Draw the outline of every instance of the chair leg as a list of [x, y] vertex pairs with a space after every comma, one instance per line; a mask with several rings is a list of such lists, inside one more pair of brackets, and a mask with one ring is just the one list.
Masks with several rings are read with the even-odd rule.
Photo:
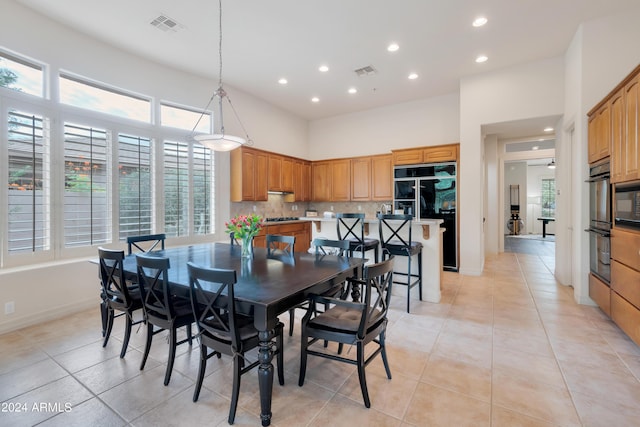
[[422, 286], [423, 282], [422, 265], [422, 254], [421, 250], [418, 254], [418, 265], [419, 285], [419, 298], [422, 302]]
[[278, 380], [280, 385], [283, 386], [284, 384], [284, 362], [283, 349], [284, 351], [283, 344], [283, 327], [279, 327], [277, 330], [276, 343], [278, 350], [277, 358], [277, 362]]
[[358, 341], [357, 346], [357, 361], [358, 375], [362, 393], [365, 405], [368, 409], [371, 406], [367, 387], [366, 383], [365, 366], [364, 361], [365, 363], [364, 344]]
[[307, 357], [307, 351], [308, 339], [305, 333], [303, 328], [301, 340], [301, 350], [300, 365], [299, 380], [298, 385], [303, 386], [305, 378], [306, 373]]
[[198, 375], [194, 391], [193, 398], [193, 402], [196, 402], [198, 400], [205, 373], [208, 354], [208, 350], [207, 345], [201, 344], [200, 349], [200, 361]]
[[238, 401], [241, 378], [241, 374], [242, 364], [243, 359], [238, 355], [234, 356], [233, 365], [234, 372], [233, 375], [233, 383], [231, 404], [229, 413], [228, 422], [229, 424], [233, 424], [235, 417], [237, 406]]
[[115, 314], [114, 315], [114, 310], [108, 306], [107, 310], [107, 314], [106, 327], [104, 334], [103, 347], [106, 347], [107, 344], [112, 330]]
[[187, 331], [188, 341], [189, 346], [192, 346], [192, 338], [193, 340], [192, 333], [192, 324], [187, 324], [186, 327]]
[[147, 322], [147, 338], [145, 346], [145, 350], [141, 364], [140, 369], [141, 370], [143, 370], [147, 360], [151, 345], [153, 337], [153, 328], [154, 328], [153, 324], [148, 321]]
[[292, 336], [293, 332], [295, 315], [295, 309], [290, 309], [289, 312], [289, 336]]
[[125, 313], [126, 320], [124, 337], [123, 344], [120, 355], [120, 358], [124, 358], [124, 357], [126, 353], [130, 337], [132, 326], [132, 317], [131, 319], [132, 314], [130, 313]]
[[166, 386], [169, 384], [173, 366], [175, 357], [176, 350], [177, 336], [177, 330], [173, 325], [170, 329], [169, 354], [165, 376], [164, 385]]
[[100, 304], [101, 323], [102, 325], [102, 336], [104, 337], [106, 336], [106, 332], [108, 316], [108, 310], [106, 302], [105, 303], [104, 298]]
[[412, 280], [411, 271], [411, 256], [408, 256], [408, 262], [407, 283], [407, 313], [410, 313], [410, 300], [411, 284]]
[[380, 339], [381, 355], [387, 376], [388, 379], [392, 379], [392, 377], [389, 366], [387, 357], [385, 340], [386, 336], [386, 332], [387, 331], [383, 330], [380, 335]]

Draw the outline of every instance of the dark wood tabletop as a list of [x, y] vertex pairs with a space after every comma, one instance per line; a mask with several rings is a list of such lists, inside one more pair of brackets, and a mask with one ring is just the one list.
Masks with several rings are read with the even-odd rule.
[[[243, 302], [245, 309], [253, 314], [255, 326], [259, 332], [260, 341], [259, 358], [261, 362], [259, 369], [259, 378], [261, 402], [261, 419], [264, 426], [270, 425], [272, 385], [273, 381], [272, 348], [273, 329], [278, 322], [278, 315], [287, 311], [305, 300], [309, 293], [320, 293], [343, 281], [346, 277], [356, 274], [358, 269], [362, 267], [362, 259], [303, 253], [295, 253], [292, 260], [287, 256], [268, 256], [265, 248], [254, 248], [253, 258], [247, 259], [241, 258], [241, 246], [224, 243], [211, 243], [169, 248], [146, 254], [169, 258], [170, 264], [168, 279], [175, 292], [188, 295], [189, 281], [187, 267], [187, 262], [193, 262], [201, 266], [237, 270], [237, 283], [234, 289], [236, 298]], [[130, 275], [136, 274], [136, 262], [135, 255], [125, 256], [124, 273]]]

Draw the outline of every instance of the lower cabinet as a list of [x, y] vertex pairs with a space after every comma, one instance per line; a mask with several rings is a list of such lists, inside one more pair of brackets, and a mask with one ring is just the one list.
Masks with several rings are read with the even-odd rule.
[[307, 252], [311, 245], [311, 222], [305, 221], [301, 221], [299, 222], [295, 222], [283, 224], [266, 225], [254, 239], [254, 247], [266, 247], [266, 234], [272, 234], [292, 236], [296, 236], [295, 247], [295, 252]]
[[628, 231], [616, 227], [612, 230], [611, 241], [611, 283], [610, 306], [610, 315], [612, 319], [636, 344], [640, 345], [640, 233]]
[[611, 317], [616, 324], [637, 344], [640, 343], [640, 310], [626, 300], [615, 292], [611, 291]]
[[609, 316], [611, 316], [611, 291], [609, 286], [592, 274], [589, 274], [589, 294], [590, 298], [594, 300], [601, 309]]

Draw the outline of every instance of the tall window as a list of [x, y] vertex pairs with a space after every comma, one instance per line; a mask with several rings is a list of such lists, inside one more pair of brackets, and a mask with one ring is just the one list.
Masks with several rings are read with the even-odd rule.
[[49, 143], [48, 134], [45, 123], [49, 123], [43, 117], [16, 111], [11, 111], [8, 115], [8, 133], [7, 137], [8, 159], [8, 236], [7, 240], [9, 253], [20, 253], [41, 251], [50, 249], [50, 234], [51, 226], [49, 205], [50, 195]]
[[132, 235], [151, 234], [153, 229], [152, 182], [151, 168], [152, 164], [152, 145], [150, 139], [135, 136], [120, 134], [118, 138], [118, 168], [119, 190], [119, 239], [123, 240]]
[[193, 212], [194, 234], [205, 234], [213, 232], [213, 225], [214, 219], [211, 213], [211, 202], [213, 197], [212, 188], [213, 165], [211, 151], [200, 144], [193, 144], [193, 165], [192, 169], [193, 173]]
[[541, 192], [541, 204], [542, 202], [541, 216], [546, 217], [550, 217], [555, 218], [555, 179], [542, 179]]
[[111, 207], [109, 189], [108, 134], [106, 130], [73, 124], [64, 123], [64, 151], [65, 173], [64, 204], [64, 237], [65, 247], [83, 246], [107, 243], [111, 241]]
[[188, 234], [189, 192], [189, 170], [188, 145], [180, 142], [164, 141], [164, 222], [165, 232], [167, 236], [182, 236]]

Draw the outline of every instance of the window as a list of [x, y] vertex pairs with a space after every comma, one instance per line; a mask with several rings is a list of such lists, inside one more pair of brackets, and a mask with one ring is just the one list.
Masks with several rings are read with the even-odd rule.
[[11, 111], [8, 115], [8, 134], [7, 138], [8, 158], [8, 236], [7, 240], [9, 253], [23, 253], [50, 250], [50, 226], [51, 222], [49, 204], [50, 196], [49, 141], [46, 123], [49, 123], [43, 117], [23, 112]]
[[64, 128], [64, 209], [64, 238], [65, 248], [109, 243], [111, 239], [111, 197], [109, 193], [109, 168], [108, 157], [109, 135], [106, 130], [73, 124], [65, 123]]
[[119, 219], [119, 240], [125, 240], [127, 236], [146, 234], [152, 234], [153, 226], [152, 173], [151, 169], [152, 163], [152, 145], [150, 139], [130, 135], [120, 134], [118, 138]]
[[180, 142], [164, 141], [164, 222], [165, 232], [167, 236], [182, 236], [188, 234], [189, 191], [188, 150], [188, 145]]
[[151, 102], [147, 99], [110, 88], [72, 76], [65, 74], [61, 74], [59, 79], [60, 95], [60, 102], [70, 105], [88, 110], [96, 111], [148, 123], [151, 121]]
[[213, 227], [214, 219], [211, 214], [211, 202], [213, 198], [212, 187], [213, 165], [211, 151], [200, 144], [193, 144], [193, 167], [191, 168], [193, 172], [193, 194], [194, 234], [200, 235], [210, 233], [214, 231]]
[[541, 192], [541, 201], [542, 205], [541, 214], [542, 217], [548, 217], [555, 218], [555, 179], [542, 179]]
[[203, 113], [179, 107], [168, 105], [163, 103], [160, 107], [161, 125], [202, 133], [207, 133], [211, 132], [211, 121], [212, 123], [211, 114], [207, 112]]
[[43, 87], [44, 76], [43, 67], [20, 58], [1, 52], [0, 53], [0, 86], [40, 97], [43, 97], [44, 91]]

